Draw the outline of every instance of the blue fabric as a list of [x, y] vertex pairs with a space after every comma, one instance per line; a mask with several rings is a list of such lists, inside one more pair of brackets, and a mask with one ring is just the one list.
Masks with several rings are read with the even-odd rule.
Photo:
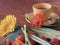
[[6, 39], [8, 38], [12, 40], [13, 41], [14, 41], [16, 37], [22, 33], [22, 31], [20, 30], [18, 30], [16, 31], [12, 33], [11, 33], [5, 37], [3, 41], [4, 45], [6, 45]]

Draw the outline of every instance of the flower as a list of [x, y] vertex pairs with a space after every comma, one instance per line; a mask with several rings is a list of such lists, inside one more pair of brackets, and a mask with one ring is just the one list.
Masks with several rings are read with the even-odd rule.
[[2, 21], [1, 19], [0, 26], [0, 36], [4, 36], [10, 33], [11, 32], [13, 32], [15, 28], [16, 22], [16, 17], [13, 15], [7, 15]]
[[36, 14], [32, 19], [30, 24], [32, 27], [39, 28], [42, 26], [46, 19], [46, 16], [42, 14]]

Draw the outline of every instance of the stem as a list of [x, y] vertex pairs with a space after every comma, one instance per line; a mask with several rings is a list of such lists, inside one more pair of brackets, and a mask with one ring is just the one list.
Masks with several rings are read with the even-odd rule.
[[26, 25], [23, 25], [25, 26], [21, 28], [25, 36], [25, 41], [26, 45], [28, 41], [28, 45], [32, 45], [31, 44], [28, 37], [26, 30]]

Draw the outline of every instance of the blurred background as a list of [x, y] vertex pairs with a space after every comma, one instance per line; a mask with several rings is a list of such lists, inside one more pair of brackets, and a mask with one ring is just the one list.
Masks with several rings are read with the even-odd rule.
[[[26, 23], [22, 21], [23, 19], [20, 18], [24, 18], [24, 14], [27, 13], [33, 12], [32, 11], [32, 5], [38, 3], [43, 3], [41, 2], [49, 3], [53, 5], [56, 5], [58, 7], [56, 11], [59, 15], [60, 11], [60, 0], [0, 0], [0, 20], [4, 18], [5, 16], [9, 14], [13, 14], [17, 17], [17, 21], [19, 21], [16, 23], [23, 25], [21, 23], [23, 22], [23, 24]], [[21, 21], [20, 21], [20, 20], [21, 20]]]
[[[0, 22], [6, 15], [11, 14], [15, 15], [17, 18], [17, 24], [19, 24], [21, 26], [25, 24], [27, 24], [28, 25], [25, 20], [24, 18], [24, 14], [27, 13], [33, 12], [32, 11], [32, 5], [38, 3], [43, 3], [41, 2], [49, 3], [53, 5], [56, 5], [57, 6], [57, 10], [55, 11], [59, 16], [60, 14], [60, 0], [0, 0]], [[2, 39], [0, 39], [1, 43], [2, 41]]]
[[24, 13], [22, 14], [29, 12], [33, 11], [32, 10], [32, 5], [36, 3], [38, 3], [45, 2], [50, 3], [54, 5], [58, 5], [56, 6], [60, 7], [59, 3], [60, 5], [60, 0], [0, 0], [0, 15], [3, 15], [8, 13], [12, 13], [13, 15], [13, 12], [17, 13], [21, 13], [19, 14]]

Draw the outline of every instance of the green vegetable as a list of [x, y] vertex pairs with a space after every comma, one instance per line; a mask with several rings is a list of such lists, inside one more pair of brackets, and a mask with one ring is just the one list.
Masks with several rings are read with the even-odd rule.
[[23, 31], [23, 32], [25, 36], [25, 43], [27, 44], [28, 42], [28, 45], [32, 45], [31, 44], [29, 40], [28, 35], [26, 31], [26, 25], [23, 25], [25, 26], [20, 29]]
[[29, 39], [30, 38], [41, 44], [46, 45], [51, 45], [49, 43], [33, 35], [27, 33], [26, 29], [26, 25], [23, 25], [25, 26], [21, 28], [25, 36], [25, 43], [27, 44], [28, 41], [28, 45], [32, 45], [31, 44], [30, 42]]
[[39, 43], [43, 45], [52, 45], [47, 42], [41, 39], [36, 36], [29, 34], [29, 37]]
[[55, 37], [60, 36], [60, 31], [52, 30], [54, 29], [50, 30], [49, 30], [45, 28], [38, 28], [40, 29], [35, 28], [31, 28], [31, 30], [32, 30], [38, 34], [39, 35], [43, 35], [47, 37], [47, 38], [51, 38]]
[[47, 24], [43, 24], [43, 26], [50, 26], [48, 27], [55, 26], [60, 26], [60, 18], [58, 19], [57, 19], [55, 23], [51, 25]]
[[19, 30], [20, 28], [20, 27], [17, 23], [15, 26], [15, 31]]
[[55, 25], [60, 25], [60, 17], [58, 20], [57, 18]]

